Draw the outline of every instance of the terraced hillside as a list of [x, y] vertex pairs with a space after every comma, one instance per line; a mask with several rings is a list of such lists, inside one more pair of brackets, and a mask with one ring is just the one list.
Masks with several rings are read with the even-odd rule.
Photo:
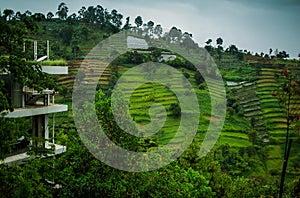
[[284, 134], [286, 126], [286, 116], [285, 111], [279, 103], [277, 98], [271, 95], [272, 91], [276, 90], [278, 86], [275, 77], [275, 73], [278, 73], [279, 69], [275, 68], [262, 68], [260, 77], [257, 83], [257, 92], [256, 92], [259, 97], [261, 105], [263, 109], [263, 114], [265, 119], [267, 123], [267, 129], [270, 134], [271, 138], [270, 144], [282, 143], [285, 139], [285, 134]]
[[[149, 105], [145, 105], [151, 97], [152, 102], [157, 102], [163, 104], [167, 110], [168, 118], [166, 123], [156, 138], [159, 143], [164, 144], [168, 142], [173, 137], [175, 132], [177, 131], [179, 119], [171, 116], [172, 113], [169, 111], [170, 105], [176, 103], [177, 100], [172, 91], [165, 87], [160, 85], [153, 85], [146, 84], [135, 91], [131, 98], [130, 111], [136, 122], [142, 124], [149, 122]], [[227, 143], [232, 147], [237, 148], [251, 146], [252, 144], [249, 140], [248, 133], [251, 129], [249, 122], [247, 119], [236, 116], [227, 116], [221, 135], [216, 145], [217, 146]], [[190, 75], [189, 80], [193, 87], [197, 95], [200, 107], [201, 116], [199, 123], [198, 131], [203, 141], [210, 119], [216, 119], [211, 116], [210, 95], [207, 89], [199, 89], [194, 78], [195, 72], [187, 69], [183, 70]], [[67, 87], [71, 90], [73, 87], [74, 80], [82, 61], [70, 61], [69, 74], [58, 79], [59, 84]], [[81, 65], [88, 74], [83, 79], [88, 83], [96, 78], [99, 78], [98, 74], [102, 71], [101, 68], [95, 67], [92, 59], [88, 65]], [[110, 73], [109, 68], [104, 71], [99, 83], [107, 86]], [[213, 89], [214, 95], [218, 98], [218, 85], [214, 82], [210, 82], [211, 89]], [[118, 66], [119, 74], [123, 74], [131, 67]], [[183, 69], [179, 69], [181, 73]], [[92, 69], [96, 71], [91, 71]]]
[[[256, 81], [252, 82], [241, 81], [237, 83], [229, 83], [228, 86], [239, 99], [239, 103], [243, 110], [243, 116], [237, 115], [227, 115], [224, 125], [216, 146], [228, 143], [233, 148], [238, 149], [244, 147], [252, 146], [254, 144], [249, 139], [249, 134], [255, 131], [259, 138], [256, 140], [265, 145], [268, 151], [267, 155], [266, 166], [269, 172], [276, 174], [280, 172], [282, 164], [283, 148], [285, 140], [286, 119], [284, 110], [278, 102], [277, 98], [270, 95], [277, 87], [275, 75], [279, 72], [282, 65], [272, 65], [261, 68], [259, 77]], [[178, 128], [179, 119], [172, 117], [172, 113], [169, 109], [171, 105], [178, 102], [173, 92], [165, 86], [156, 84], [145, 84], [135, 90], [130, 99], [130, 112], [136, 122], [140, 124], [146, 124], [150, 122], [149, 109], [153, 102], [163, 104], [168, 113], [168, 118], [164, 126], [154, 138], [160, 144], [166, 144], [173, 138]], [[201, 117], [199, 121], [198, 133], [200, 134], [200, 139], [204, 139], [208, 124], [210, 120], [215, 118], [210, 116], [210, 96], [207, 89], [199, 89], [195, 82], [194, 78], [195, 72], [187, 69], [183, 70], [190, 75], [189, 80], [193, 87], [197, 95], [201, 110]], [[94, 80], [99, 78], [99, 72], [104, 72], [100, 80], [100, 84], [107, 85], [111, 72], [109, 69], [104, 70], [93, 66], [95, 63], [91, 62], [90, 65], [83, 65], [84, 69], [88, 74], [84, 77], [88, 84], [90, 80]], [[72, 89], [73, 83], [79, 67], [83, 63], [80, 61], [72, 61], [69, 68], [69, 74], [63, 77], [58, 80], [59, 84]], [[297, 149], [300, 145], [296, 137], [291, 152], [291, 161], [288, 168], [292, 170], [290, 174], [297, 174], [297, 169], [294, 169], [300, 159]], [[300, 98], [293, 98], [291, 106], [294, 112], [299, 112]], [[119, 73], [122, 74], [133, 66], [118, 66]], [[245, 70], [249, 76], [255, 72], [242, 65], [238, 70]], [[180, 137], [177, 141], [182, 141], [185, 137]], [[212, 81], [212, 88], [217, 90], [217, 85], [215, 89]], [[292, 133], [296, 136], [296, 131]]]
[[[146, 84], [136, 90], [131, 97], [130, 104], [130, 112], [136, 122], [143, 124], [149, 122], [150, 119], [148, 110], [151, 105], [150, 105], [149, 101], [160, 103], [164, 105], [167, 110], [168, 118], [173, 113], [168, 110], [171, 104], [177, 103], [177, 99], [171, 90], [161, 85], [156, 85]], [[249, 140], [247, 132], [250, 130], [249, 121], [244, 118], [240, 118], [236, 116], [234, 118], [230, 117], [226, 118], [225, 124], [216, 145], [217, 146], [227, 143], [232, 147], [237, 148], [251, 146], [252, 144]], [[197, 95], [200, 107], [201, 118], [200, 116], [198, 131], [200, 135], [200, 139], [204, 139], [210, 119], [218, 119], [211, 115], [210, 94], [207, 89], [199, 89], [194, 79], [195, 72], [190, 70], [184, 69], [184, 71], [190, 75], [189, 80], [193, 87]], [[179, 119], [170, 117], [158, 134], [157, 141], [162, 144], [166, 143], [173, 137], [177, 130], [179, 122]], [[213, 93], [216, 98], [220, 97], [218, 91], [218, 84], [214, 81], [209, 83]], [[119, 67], [122, 75], [130, 68], [124, 67]], [[136, 78], [134, 75], [132, 79]]]
[[262, 142], [269, 142], [267, 130], [265, 125], [262, 111], [259, 99], [256, 93], [256, 83], [254, 82], [252, 83], [242, 82], [240, 83], [229, 83], [229, 87], [233, 90], [237, 97], [239, 101], [240, 106], [243, 108], [243, 115], [250, 121], [251, 129], [254, 132], [260, 137]]
[[[261, 105], [264, 119], [270, 139], [270, 142], [268, 146], [268, 158], [266, 163], [269, 171], [272, 172], [279, 173], [282, 165], [282, 158], [284, 150], [284, 146], [286, 137], [286, 129], [287, 125], [286, 112], [285, 108], [279, 103], [277, 97], [272, 96], [272, 92], [278, 88], [278, 83], [275, 76], [280, 75], [280, 71], [283, 65], [265, 65], [265, 67], [261, 69], [261, 73], [258, 81], [257, 82], [257, 90], [256, 92], [259, 98], [259, 101]], [[289, 165], [292, 170], [296, 167], [295, 165], [300, 158], [300, 156], [297, 152], [291, 153], [291, 159]], [[299, 110], [299, 98], [294, 98], [291, 102], [291, 106], [294, 112]], [[299, 147], [299, 142], [294, 141], [292, 146], [294, 149]], [[296, 132], [292, 132], [291, 135], [294, 136]], [[295, 140], [297, 139], [295, 136]]]

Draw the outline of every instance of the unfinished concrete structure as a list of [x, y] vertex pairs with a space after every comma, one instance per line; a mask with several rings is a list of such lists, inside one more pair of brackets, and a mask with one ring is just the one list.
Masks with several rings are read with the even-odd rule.
[[[31, 139], [39, 138], [43, 139], [45, 143], [41, 143], [37, 141], [31, 140], [32, 147], [43, 147], [46, 149], [54, 149], [53, 154], [58, 154], [62, 153], [66, 151], [66, 146], [55, 144], [54, 140], [55, 124], [55, 113], [64, 112], [68, 110], [68, 106], [61, 104], [55, 104], [54, 95], [56, 94], [54, 90], [46, 89], [40, 92], [29, 88], [19, 83], [15, 80], [10, 79], [8, 74], [1, 74], [2, 78], [6, 78], [6, 85], [10, 93], [11, 103], [14, 107], [14, 111], [9, 113], [4, 116], [7, 118], [16, 118], [31, 117], [32, 123], [32, 127], [31, 134], [33, 138]], [[42, 71], [49, 74], [68, 74], [68, 66], [42, 66]], [[9, 164], [16, 163], [20, 163], [27, 160], [30, 156], [25, 152], [12, 155], [6, 158], [2, 162]], [[49, 119], [52, 115], [52, 137], [49, 136]]]

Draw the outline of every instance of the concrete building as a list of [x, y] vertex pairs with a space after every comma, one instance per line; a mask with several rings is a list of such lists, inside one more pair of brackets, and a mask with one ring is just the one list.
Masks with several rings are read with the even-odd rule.
[[[4, 116], [7, 118], [18, 118], [31, 117], [32, 125], [31, 135], [33, 137], [30, 143], [32, 148], [39, 146], [48, 149], [53, 149], [52, 155], [58, 154], [62, 153], [66, 151], [66, 146], [55, 144], [54, 140], [55, 128], [55, 114], [60, 112], [64, 112], [68, 110], [68, 106], [61, 104], [56, 104], [54, 99], [55, 91], [53, 90], [46, 89], [41, 92], [31, 89], [9, 78], [8, 74], [0, 75], [6, 79], [6, 86], [8, 86], [10, 93], [11, 102], [14, 107], [14, 111], [9, 113]], [[21, 163], [26, 160], [30, 157], [26, 152], [22, 152], [10, 156], [4, 159], [4, 161], [0, 161], [0, 163], [5, 163], [9, 164], [16, 163]], [[42, 71], [46, 73], [55, 75], [60, 74], [68, 74], [68, 66], [42, 66]], [[53, 121], [52, 122], [52, 131], [49, 132], [49, 120]], [[40, 138], [44, 140], [43, 143], [33, 140], [37, 138]]]

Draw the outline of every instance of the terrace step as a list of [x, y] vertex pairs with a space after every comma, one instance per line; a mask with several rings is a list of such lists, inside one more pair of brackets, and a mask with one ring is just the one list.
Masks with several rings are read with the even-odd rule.
[[234, 88], [235, 91], [236, 89], [236, 95], [239, 101], [239, 103], [242, 107], [244, 111], [244, 116], [251, 120], [255, 117], [253, 127], [253, 129], [257, 131], [260, 135], [261, 136], [263, 136], [267, 134], [267, 130], [264, 124], [263, 119], [263, 115], [262, 110], [260, 106], [259, 98], [256, 93], [257, 88], [256, 83], [250, 83], [244, 82]]
[[247, 117], [256, 117], [262, 115], [262, 114], [261, 110], [260, 112], [255, 112], [245, 113], [244, 115]]
[[240, 101], [240, 104], [244, 105], [242, 104], [247, 104], [251, 102], [256, 102], [260, 100], [257, 98], [252, 98], [246, 101]]

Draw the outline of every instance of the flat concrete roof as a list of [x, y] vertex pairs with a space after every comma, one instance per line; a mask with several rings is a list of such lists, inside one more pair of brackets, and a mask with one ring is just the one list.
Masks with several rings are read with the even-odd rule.
[[24, 108], [20, 108], [14, 109], [14, 111], [13, 112], [9, 112], [5, 117], [10, 118], [14, 118], [27, 117], [39, 115], [50, 114], [55, 113], [68, 111], [68, 107], [67, 105], [59, 104], [52, 104], [48, 106], [36, 105], [27, 106]]
[[68, 66], [41, 66], [43, 72], [50, 74], [68, 74]]

